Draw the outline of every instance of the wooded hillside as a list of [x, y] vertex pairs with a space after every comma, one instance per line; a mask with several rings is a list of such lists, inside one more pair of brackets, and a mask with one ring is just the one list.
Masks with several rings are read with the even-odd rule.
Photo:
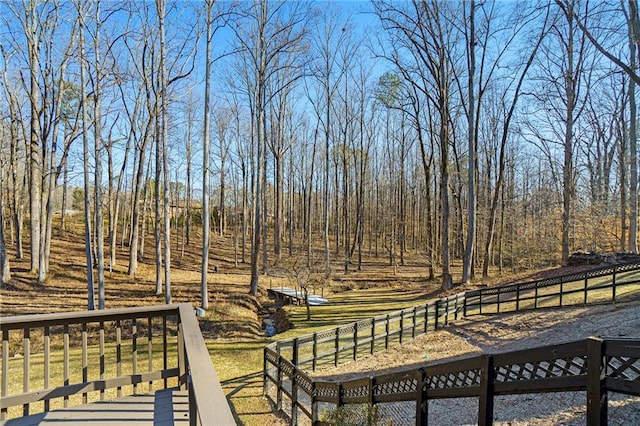
[[[103, 2], [36, 0], [0, 4], [1, 97], [0, 108], [0, 241], [1, 283], [11, 282], [11, 259], [28, 257], [35, 282], [48, 280], [51, 240], [65, 235], [70, 210], [83, 212], [89, 309], [105, 307], [105, 271], [114, 268], [118, 250], [125, 251], [128, 274], [135, 275], [142, 255], [155, 255], [156, 291], [171, 303], [171, 258], [195, 244], [200, 255], [191, 267], [201, 271], [200, 305], [208, 307], [207, 273], [213, 271], [211, 233], [232, 240], [234, 262], [252, 268], [246, 291], [256, 295], [260, 276], [288, 261], [324, 277], [360, 271], [365, 259], [385, 257], [391, 268], [403, 268], [406, 254], [423, 260], [425, 278], [441, 277], [443, 288], [496, 272], [567, 263], [572, 250], [638, 252], [638, 172], [635, 98], [640, 35], [637, 0], [525, 2], [375, 1], [371, 3], [243, 2], [117, 1]], [[462, 259], [462, 275], [452, 277], [451, 262]]]

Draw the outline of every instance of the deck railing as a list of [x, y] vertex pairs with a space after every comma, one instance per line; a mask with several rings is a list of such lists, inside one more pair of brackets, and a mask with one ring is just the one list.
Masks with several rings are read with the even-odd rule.
[[0, 419], [19, 417], [69, 406], [162, 389], [177, 387], [188, 390], [190, 423], [217, 424], [234, 424], [233, 417], [212, 364], [191, 304], [173, 305], [94, 311], [17, 316], [0, 318], [0, 328], [2, 335], [2, 369], [0, 405]]
[[[640, 264], [624, 264], [600, 268], [556, 278], [482, 289], [459, 293], [410, 308], [290, 339], [282, 340], [265, 347], [263, 372], [264, 392], [272, 401], [276, 409], [286, 412], [293, 424], [297, 424], [299, 411], [309, 419], [318, 424], [318, 403], [331, 403], [335, 406], [365, 401], [372, 404], [384, 401], [402, 401], [416, 397], [415, 389], [406, 387], [408, 382], [378, 399], [373, 393], [375, 386], [389, 387], [394, 378], [379, 376], [344, 383], [324, 382], [311, 378], [306, 371], [315, 371], [318, 367], [345, 363], [401, 343], [415, 337], [447, 326], [451, 321], [471, 315], [490, 314], [575, 305], [616, 302], [640, 297]], [[460, 367], [455, 363], [438, 366], [442, 371]], [[630, 363], [635, 372], [640, 372], [640, 362], [636, 359]], [[452, 397], [469, 396], [445, 390]], [[415, 380], [415, 372], [407, 372], [411, 381]], [[632, 348], [638, 351], [637, 341]], [[465, 387], [463, 394], [470, 391]], [[356, 395], [355, 400], [349, 395]]]

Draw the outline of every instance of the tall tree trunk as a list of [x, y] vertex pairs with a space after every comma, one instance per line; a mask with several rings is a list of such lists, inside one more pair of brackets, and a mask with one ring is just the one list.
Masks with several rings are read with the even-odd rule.
[[41, 135], [39, 119], [40, 115], [40, 99], [38, 75], [40, 68], [40, 33], [38, 29], [36, 4], [32, 3], [25, 11], [26, 30], [29, 65], [30, 87], [29, 85], [30, 113], [29, 168], [30, 225], [30, 264], [31, 272], [37, 273], [40, 250], [41, 237], [40, 233], [41, 229], [40, 219], [41, 209], [42, 174], [42, 156]]
[[84, 18], [84, 11], [80, 9], [82, 6], [78, 5], [78, 11], [80, 24], [79, 33], [80, 37], [79, 41], [80, 47], [80, 62], [82, 107], [82, 128], [83, 150], [84, 191], [85, 246], [88, 289], [88, 310], [95, 310], [95, 304], [93, 264], [91, 236], [90, 188], [89, 171], [89, 157], [88, 114], [87, 108], [88, 98], [86, 90], [87, 85], [85, 65], [85, 42], [84, 33], [85, 29]]
[[3, 199], [4, 185], [0, 182], [0, 288], [11, 280], [11, 272], [10, 265], [6, 249], [4, 234], [4, 218]]
[[205, 83], [204, 106], [203, 150], [203, 187], [202, 210], [203, 241], [202, 250], [201, 277], [201, 307], [207, 310], [209, 306], [208, 295], [208, 266], [210, 245], [209, 202], [209, 153], [210, 147], [209, 142], [210, 120], [210, 104], [209, 100], [210, 94], [211, 54], [212, 22], [212, 14], [213, 0], [206, 0], [205, 4], [207, 16], [207, 26], [205, 62]]
[[95, 168], [94, 190], [95, 198], [95, 228], [97, 243], [96, 249], [97, 265], [98, 297], [98, 309], [105, 309], [104, 258], [104, 228], [102, 208], [102, 175], [101, 142], [102, 138], [101, 131], [101, 81], [102, 77], [100, 61], [100, 41], [99, 37], [101, 17], [99, 7], [100, 3], [95, 3], [95, 19], [96, 25], [94, 37], [94, 64], [96, 71], [93, 96], [94, 104], [93, 119], [94, 117], [94, 146]]
[[476, 121], [475, 96], [474, 92], [476, 63], [475, 56], [475, 0], [470, 0], [469, 8], [470, 12], [469, 19], [469, 29], [467, 42], [468, 48], [468, 103], [467, 107], [468, 121], [468, 175], [468, 212], [467, 237], [463, 262], [462, 285], [469, 284], [471, 278], [474, 250], [475, 246], [476, 222], [476, 156], [475, 119]]
[[[631, 211], [630, 218], [629, 241], [629, 250], [633, 253], [638, 253], [638, 171], [637, 148], [637, 108], [635, 96], [635, 92], [636, 84], [634, 78], [629, 78], [629, 87], [628, 94], [629, 98], [630, 120], [629, 130], [630, 168], [630, 205]], [[640, 21], [637, 0], [629, 0], [629, 40], [630, 66], [632, 70], [636, 70], [638, 61], [638, 44], [640, 44]]]
[[167, 142], [168, 137], [167, 118], [167, 105], [168, 107], [167, 92], [166, 63], [165, 22], [165, 16], [166, 0], [157, 0], [157, 4], [159, 21], [160, 43], [160, 79], [159, 83], [160, 87], [160, 136], [162, 156], [163, 184], [163, 213], [164, 231], [163, 235], [164, 245], [164, 257], [165, 303], [170, 304], [172, 299], [171, 296], [171, 279], [170, 275], [171, 263], [170, 248], [171, 250], [170, 237], [171, 230], [170, 227], [170, 189], [169, 156]]

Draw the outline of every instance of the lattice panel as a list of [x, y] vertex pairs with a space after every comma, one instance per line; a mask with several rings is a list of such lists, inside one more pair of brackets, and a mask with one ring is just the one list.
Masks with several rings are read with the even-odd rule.
[[278, 358], [277, 355], [272, 352], [268, 351], [266, 351], [265, 354], [266, 361], [271, 364], [276, 365], [277, 363]]
[[311, 380], [307, 377], [301, 374], [297, 374], [295, 378], [295, 381], [298, 386], [304, 390], [307, 394], [311, 395], [313, 388]]
[[375, 396], [389, 395], [405, 393], [416, 392], [418, 385], [418, 381], [414, 378], [409, 378], [396, 381], [385, 383], [376, 384], [373, 389], [373, 392]]
[[314, 396], [323, 399], [337, 399], [338, 395], [338, 389], [335, 387], [324, 386], [320, 385], [321, 386], [316, 386], [316, 388]]
[[607, 377], [613, 377], [631, 381], [640, 381], [640, 359], [635, 357], [614, 356], [605, 358], [607, 367], [606, 373]]
[[353, 333], [355, 328], [353, 324], [351, 324], [340, 328], [340, 333], [343, 334], [351, 334]]
[[284, 374], [289, 377], [291, 377], [294, 371], [294, 367], [290, 364], [289, 363], [281, 362], [279, 367], [283, 374]]
[[350, 387], [343, 387], [343, 395], [342, 395], [344, 399], [349, 399], [360, 398], [369, 396], [369, 387], [365, 385]]
[[336, 333], [334, 329], [329, 329], [331, 330], [328, 330], [320, 332], [317, 333], [317, 339], [320, 340], [330, 337], [335, 337]]
[[512, 382], [522, 380], [532, 380], [558, 377], [575, 376], [586, 374], [587, 370], [586, 360], [586, 356], [577, 356], [547, 361], [527, 362], [519, 364], [514, 364], [496, 367], [494, 373], [496, 382]]
[[428, 389], [439, 389], [456, 388], [476, 386], [480, 384], [480, 369], [474, 369], [446, 374], [437, 375], [428, 377], [427, 382]]
[[372, 322], [371, 320], [363, 320], [365, 321], [358, 322], [357, 325], [358, 330], [369, 329], [371, 328]]

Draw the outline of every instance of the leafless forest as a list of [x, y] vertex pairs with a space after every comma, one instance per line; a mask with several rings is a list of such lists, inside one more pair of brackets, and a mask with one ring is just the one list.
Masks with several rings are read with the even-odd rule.
[[[640, 37], [637, 0], [469, 1], [278, 2], [272, 1], [170, 1], [4, 0], [0, 5], [0, 142], [0, 253], [2, 283], [11, 282], [11, 258], [28, 258], [35, 281], [46, 283], [51, 242], [83, 219], [90, 309], [104, 308], [105, 271], [125, 261], [129, 275], [136, 273], [140, 256], [155, 257], [157, 292], [171, 302], [171, 259], [190, 245], [201, 247], [201, 306], [208, 307], [207, 287], [211, 233], [227, 237], [234, 245], [235, 263], [251, 265], [251, 280], [246, 289], [255, 295], [261, 275], [292, 259], [324, 276], [354, 273], [369, 259], [383, 260], [392, 268], [401, 268], [409, 258], [424, 265], [425, 278], [440, 279], [444, 288], [452, 286], [451, 263], [462, 262], [462, 283], [491, 273], [565, 263], [574, 249], [638, 252], [638, 171], [635, 98]], [[117, 248], [127, 250], [127, 258], [116, 258]]]

